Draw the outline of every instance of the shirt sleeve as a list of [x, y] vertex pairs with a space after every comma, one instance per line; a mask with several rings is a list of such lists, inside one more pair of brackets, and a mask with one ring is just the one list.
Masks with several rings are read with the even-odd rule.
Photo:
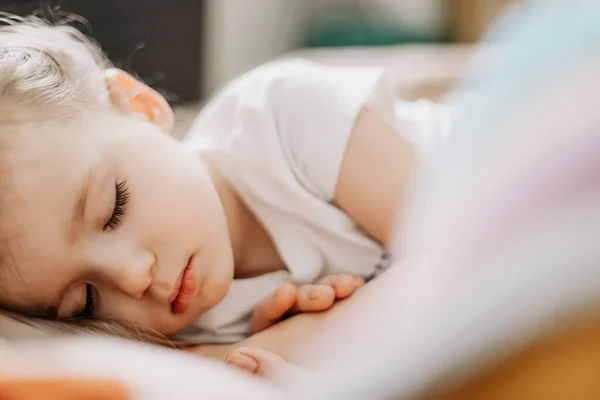
[[342, 162], [345, 154], [347, 143], [356, 119], [363, 108], [367, 106], [393, 124], [395, 95], [382, 70], [378, 68], [345, 68], [325, 66], [306, 61], [287, 61], [278, 66], [278, 76], [271, 89], [270, 101], [277, 133], [291, 169], [298, 180], [307, 190], [325, 201], [332, 201]]

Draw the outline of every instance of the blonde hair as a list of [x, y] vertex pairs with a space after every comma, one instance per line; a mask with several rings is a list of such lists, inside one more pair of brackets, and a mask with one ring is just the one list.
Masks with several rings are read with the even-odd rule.
[[3, 17], [2, 21], [8, 25], [0, 27], [0, 106], [3, 112], [0, 116], [0, 127], [6, 125], [16, 126], [38, 122], [42, 119], [54, 121], [70, 117], [79, 112], [106, 107], [108, 103], [103, 71], [111, 65], [103, 55], [99, 47], [77, 30], [68, 26], [52, 26], [37, 18]]
[[197, 344], [189, 341], [173, 340], [151, 329], [142, 326], [115, 320], [87, 319], [55, 320], [25, 316], [11, 311], [0, 311], [0, 337], [7, 339], [25, 339], [62, 336], [66, 335], [93, 336], [112, 336], [177, 349], [188, 347]]
[[[75, 29], [68, 26], [53, 26], [35, 17], [24, 18], [6, 15], [0, 19], [6, 26], [0, 27], [0, 111], [0, 129], [5, 139], [10, 131], [18, 131], [24, 126], [45, 122], [49, 123], [71, 118], [81, 112], [101, 110], [110, 104], [105, 84], [105, 71], [110, 65], [99, 46]], [[73, 334], [110, 335], [173, 347], [185, 346], [182, 342], [177, 343], [152, 330], [131, 324], [112, 320], [95, 320], [85, 319], [61, 321], [23, 316], [13, 312], [3, 311], [4, 323], [0, 322], [0, 336], [11, 336], [1, 330], [9, 325], [6, 319], [38, 330], [48, 335]]]

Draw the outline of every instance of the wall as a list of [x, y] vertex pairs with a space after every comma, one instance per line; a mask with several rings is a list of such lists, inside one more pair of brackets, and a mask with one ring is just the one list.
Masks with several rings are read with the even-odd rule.
[[305, 0], [206, 0], [204, 57], [205, 63], [203, 78], [205, 95], [213, 91], [230, 79], [251, 68], [302, 45], [303, 33], [306, 28], [312, 2]]
[[205, 0], [205, 20], [203, 24], [205, 28], [203, 89], [206, 96], [229, 80], [255, 66], [302, 46], [312, 17], [326, 9], [333, 4], [342, 4], [357, 3], [367, 12], [393, 18], [405, 26], [427, 34], [435, 35], [445, 27], [443, 0]]

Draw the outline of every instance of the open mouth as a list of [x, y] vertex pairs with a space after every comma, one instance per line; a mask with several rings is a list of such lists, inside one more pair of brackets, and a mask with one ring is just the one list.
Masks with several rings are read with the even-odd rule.
[[182, 314], [186, 312], [190, 306], [196, 289], [197, 283], [196, 277], [194, 273], [193, 257], [190, 257], [186, 266], [182, 272], [169, 299], [172, 311], [175, 314]]

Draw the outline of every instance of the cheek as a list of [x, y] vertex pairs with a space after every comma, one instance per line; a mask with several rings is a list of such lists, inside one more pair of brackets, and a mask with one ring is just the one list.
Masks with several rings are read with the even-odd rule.
[[146, 158], [137, 168], [131, 168], [137, 172], [130, 177], [131, 197], [130, 207], [132, 219], [143, 225], [146, 231], [154, 231], [164, 239], [166, 234], [176, 239], [183, 235], [208, 234], [220, 229], [225, 225], [224, 213], [220, 201], [210, 180], [205, 172], [201, 163], [187, 155], [175, 154], [164, 154], [157, 158], [151, 159]]

